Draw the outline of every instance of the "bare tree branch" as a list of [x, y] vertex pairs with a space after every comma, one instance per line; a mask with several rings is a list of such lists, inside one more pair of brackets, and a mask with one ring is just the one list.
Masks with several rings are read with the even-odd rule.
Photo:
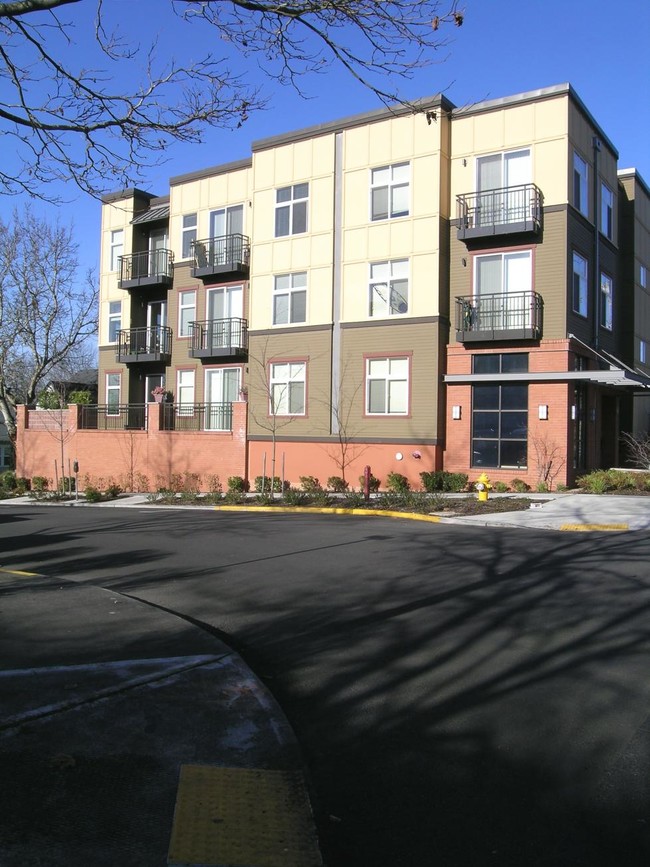
[[[0, 169], [0, 194], [25, 193], [51, 199], [47, 186], [51, 181], [70, 181], [92, 195], [137, 183], [162, 157], [170, 142], [200, 142], [207, 128], [237, 128], [253, 113], [267, 105], [269, 96], [261, 92], [264, 79], [294, 88], [301, 94], [304, 77], [329, 72], [333, 65], [343, 68], [384, 103], [410, 105], [398, 93], [399, 82], [410, 77], [414, 70], [435, 61], [437, 49], [445, 44], [438, 31], [443, 24], [459, 26], [464, 19], [456, 0], [448, 0], [450, 6], [443, 14], [439, 0], [333, 0], [278, 3], [262, 0], [166, 0], [190, 38], [194, 27], [208, 28], [216, 37], [217, 51], [190, 63], [165, 57], [154, 39], [143, 48], [107, 21], [109, 14], [118, 15], [108, 4], [95, 0], [96, 16], [90, 32], [76, 31], [73, 22], [57, 17], [65, 8], [79, 4], [82, 0], [18, 0], [0, 3], [0, 76], [4, 84], [0, 106], [0, 132], [15, 145], [19, 161], [17, 167]], [[84, 55], [94, 56], [98, 68], [82, 68], [75, 64], [75, 46], [84, 43]], [[128, 27], [128, 19], [115, 18], [121, 27]]]

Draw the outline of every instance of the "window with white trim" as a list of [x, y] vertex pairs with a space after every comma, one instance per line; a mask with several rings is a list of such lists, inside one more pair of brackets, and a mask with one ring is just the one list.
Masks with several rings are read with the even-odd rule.
[[613, 326], [613, 283], [612, 278], [601, 271], [600, 280], [600, 296], [601, 300], [600, 321], [600, 325], [604, 328], [611, 331]]
[[613, 212], [614, 202], [613, 193], [605, 183], [601, 183], [601, 200], [600, 229], [601, 233], [607, 238], [612, 240], [613, 236]]
[[108, 373], [106, 376], [106, 411], [107, 415], [115, 415], [119, 414], [121, 379], [121, 374], [117, 373]]
[[121, 229], [117, 230], [111, 231], [110, 236], [110, 250], [109, 271], [117, 271], [120, 265], [119, 258], [123, 255], [124, 245], [124, 231]]
[[586, 259], [574, 251], [573, 256], [572, 285], [573, 311], [585, 317], [588, 315], [588, 264]]
[[190, 335], [190, 323], [196, 320], [196, 290], [179, 292], [179, 310], [178, 331], [179, 337], [186, 337]]
[[573, 204], [583, 215], [588, 216], [588, 189], [587, 185], [588, 179], [588, 171], [587, 164], [578, 153], [574, 151], [573, 166]]
[[367, 358], [366, 363], [366, 415], [408, 415], [409, 379], [409, 368], [410, 362], [408, 357], [386, 357], [382, 358]]
[[382, 167], [371, 170], [371, 217], [373, 221], [409, 216], [410, 163], [406, 162]]
[[276, 190], [275, 218], [275, 237], [282, 237], [307, 232], [307, 212], [309, 192], [309, 183], [301, 183], [281, 188]]
[[273, 325], [302, 323], [306, 322], [306, 299], [307, 275], [305, 271], [291, 274], [278, 275], [274, 278], [273, 301]]
[[271, 363], [270, 368], [270, 414], [278, 416], [305, 415], [306, 369], [306, 362], [285, 362]]
[[109, 343], [116, 343], [118, 339], [118, 333], [121, 329], [122, 307], [122, 301], [111, 301], [109, 304], [108, 327], [108, 339]]
[[176, 394], [177, 412], [178, 415], [192, 415], [194, 410], [195, 390], [195, 369], [177, 370], [177, 390]]
[[386, 317], [408, 313], [409, 264], [409, 260], [391, 260], [386, 262], [372, 263], [370, 267], [369, 300], [369, 317]]
[[182, 222], [181, 257], [183, 260], [190, 259], [192, 255], [192, 244], [197, 240], [197, 214], [193, 213], [182, 216]]

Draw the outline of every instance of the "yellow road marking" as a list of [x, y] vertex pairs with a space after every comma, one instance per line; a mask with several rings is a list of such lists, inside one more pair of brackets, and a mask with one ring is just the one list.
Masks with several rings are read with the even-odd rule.
[[327, 507], [321, 508], [312, 507], [288, 506], [283, 507], [277, 506], [215, 506], [213, 510], [220, 511], [244, 512], [291, 513], [314, 514], [342, 514], [364, 516], [377, 516], [403, 518], [438, 523], [442, 519], [438, 516], [388, 510]]
[[587, 532], [588, 531], [624, 531], [629, 530], [629, 524], [567, 524], [561, 525], [560, 530], [565, 531]]
[[34, 573], [16, 570], [7, 569], [0, 567], [0, 573], [2, 573], [24, 577], [45, 577], [39, 573]]

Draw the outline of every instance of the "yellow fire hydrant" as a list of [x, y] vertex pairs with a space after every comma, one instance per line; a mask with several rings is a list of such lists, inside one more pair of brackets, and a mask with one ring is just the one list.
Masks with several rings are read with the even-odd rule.
[[479, 477], [475, 485], [478, 495], [478, 502], [484, 502], [488, 501], [489, 495], [489, 491], [492, 487], [492, 486], [486, 473], [482, 473]]

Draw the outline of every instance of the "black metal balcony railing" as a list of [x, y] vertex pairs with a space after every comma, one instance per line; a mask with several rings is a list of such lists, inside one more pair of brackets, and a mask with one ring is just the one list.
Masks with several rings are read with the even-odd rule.
[[247, 354], [248, 344], [248, 327], [247, 320], [238, 318], [198, 321], [190, 322], [190, 356], [196, 358], [207, 358], [229, 356], [241, 356]]
[[517, 186], [471, 193], [457, 196], [458, 238], [463, 239], [493, 235], [519, 233], [539, 233], [542, 224], [543, 196], [538, 187], [533, 184], [526, 184]]
[[140, 286], [149, 286], [170, 285], [173, 277], [173, 254], [168, 248], [136, 253], [119, 257], [119, 288], [132, 288]]
[[227, 402], [223, 403], [189, 404], [163, 404], [163, 416], [162, 429], [166, 431], [232, 431], [232, 403]]
[[156, 361], [167, 361], [171, 358], [172, 335], [171, 329], [165, 326], [154, 326], [119, 330], [117, 337], [117, 345], [116, 360], [121, 363]]
[[144, 430], [146, 426], [146, 406], [142, 404], [131, 404], [127, 405], [115, 404], [93, 406], [89, 405], [80, 405], [79, 429], [86, 430]]
[[192, 245], [193, 268], [191, 273], [196, 277], [211, 276], [215, 274], [234, 273], [246, 273], [248, 269], [250, 256], [250, 238], [241, 234], [232, 234], [194, 241]]
[[543, 315], [543, 298], [537, 293], [532, 291], [501, 293], [474, 297], [456, 297], [456, 337], [459, 342], [497, 340], [540, 339], [542, 335]]

